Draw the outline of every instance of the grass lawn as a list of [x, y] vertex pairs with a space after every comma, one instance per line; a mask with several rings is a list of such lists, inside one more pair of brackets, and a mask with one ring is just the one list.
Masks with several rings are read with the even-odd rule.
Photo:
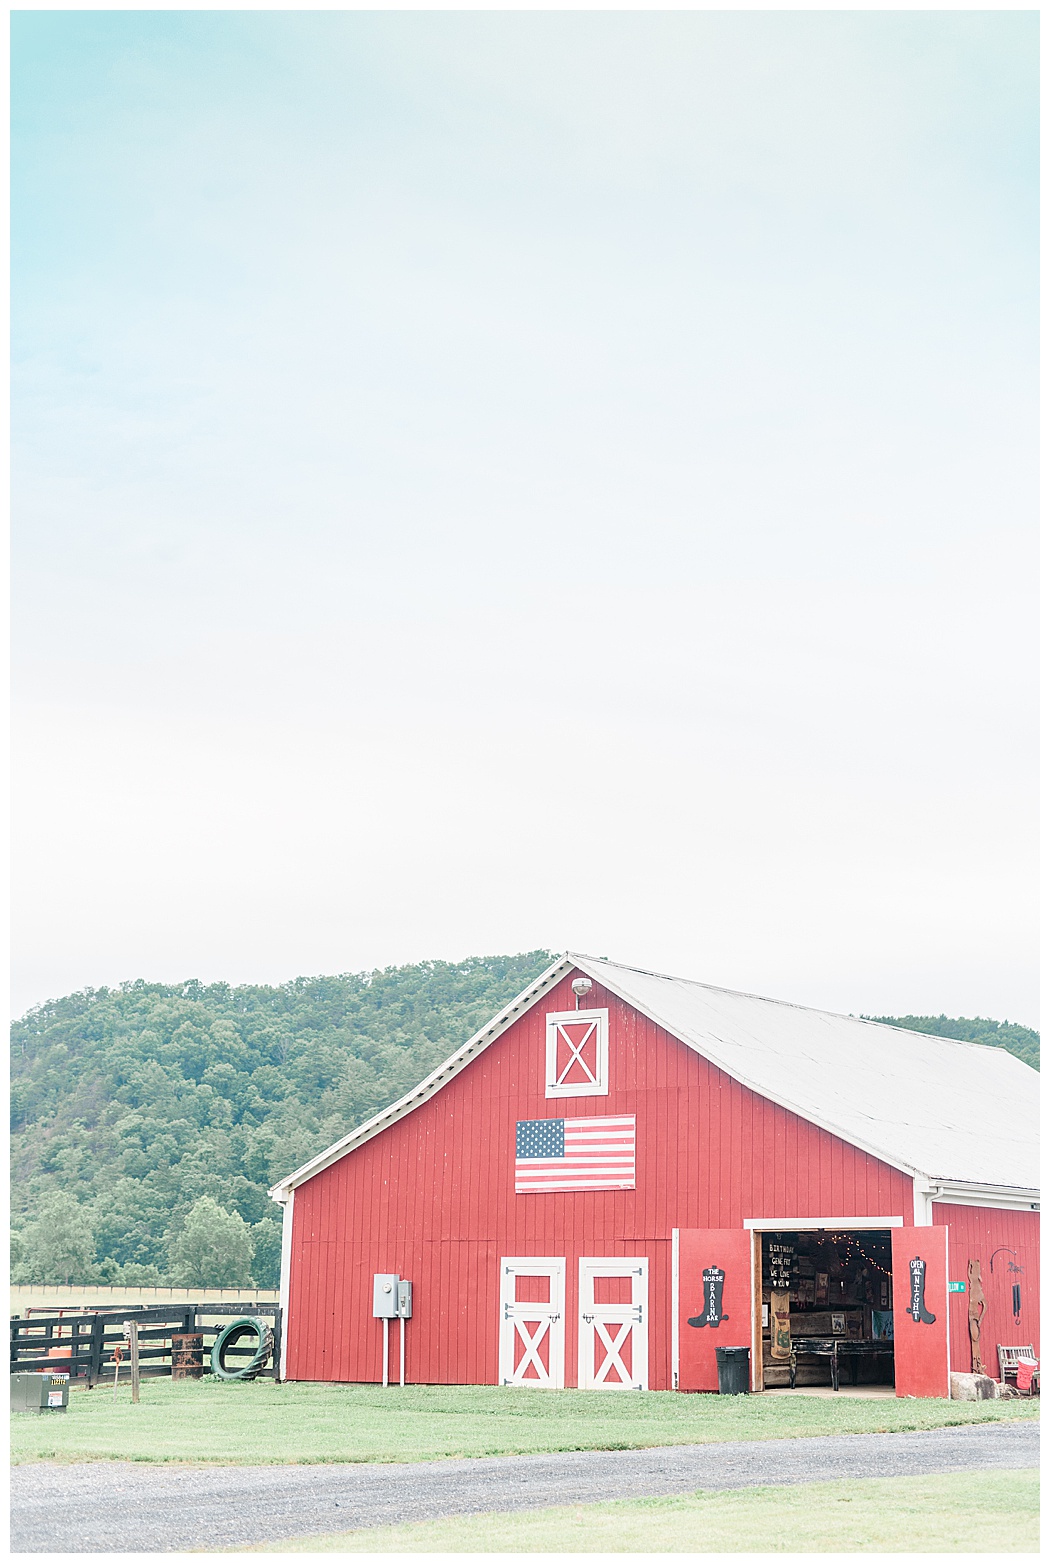
[[786, 1552], [902, 1552], [1036, 1552], [1038, 1548], [1038, 1472], [987, 1472], [827, 1482], [561, 1507], [517, 1514], [487, 1513], [275, 1543], [246, 1550], [274, 1552], [542, 1552], [565, 1553], [604, 1552]]
[[111, 1388], [73, 1391], [67, 1413], [12, 1416], [12, 1461], [120, 1459], [244, 1464], [412, 1461], [445, 1457], [647, 1447], [663, 1445], [919, 1429], [1037, 1417], [1037, 1402], [826, 1398], [767, 1395], [731, 1397], [656, 1392], [625, 1394], [476, 1387], [409, 1386], [405, 1390], [366, 1385], [226, 1383], [208, 1378], [198, 1381], [144, 1380], [138, 1407], [131, 1404], [129, 1388], [121, 1387], [115, 1404]]

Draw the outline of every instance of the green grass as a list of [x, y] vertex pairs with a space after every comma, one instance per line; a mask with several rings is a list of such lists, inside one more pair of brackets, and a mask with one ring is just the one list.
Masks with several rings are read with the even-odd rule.
[[381, 1553], [388, 1552], [718, 1553], [723, 1552], [845, 1553], [864, 1552], [1036, 1552], [1038, 1548], [1038, 1472], [1025, 1470], [810, 1483], [786, 1488], [768, 1487], [563, 1507], [516, 1514], [487, 1513], [280, 1542], [240, 1551]]
[[225, 1383], [206, 1378], [199, 1381], [146, 1380], [137, 1406], [130, 1403], [130, 1390], [122, 1386], [115, 1404], [110, 1387], [73, 1392], [67, 1413], [12, 1416], [11, 1448], [13, 1461], [113, 1459], [243, 1464], [412, 1461], [445, 1457], [647, 1447], [678, 1444], [920, 1429], [1036, 1417], [1038, 1403], [1027, 1401], [970, 1402], [884, 1398], [684, 1395], [671, 1392], [623, 1393], [428, 1386], [383, 1389], [372, 1385]]

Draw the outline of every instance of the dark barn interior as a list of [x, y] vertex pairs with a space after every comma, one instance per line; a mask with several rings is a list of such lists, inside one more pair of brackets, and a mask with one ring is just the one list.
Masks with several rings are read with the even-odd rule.
[[[893, 1384], [893, 1353], [883, 1342], [892, 1343], [892, 1267], [890, 1231], [886, 1229], [857, 1231], [791, 1231], [762, 1233], [762, 1378], [765, 1389], [788, 1388], [791, 1381], [791, 1352], [795, 1353], [795, 1381], [798, 1387], [828, 1385], [831, 1381], [831, 1342], [843, 1343], [836, 1356], [843, 1385], [858, 1384]], [[806, 1344], [819, 1345], [820, 1355], [806, 1353]], [[872, 1352], [857, 1350], [862, 1343], [873, 1343]]]

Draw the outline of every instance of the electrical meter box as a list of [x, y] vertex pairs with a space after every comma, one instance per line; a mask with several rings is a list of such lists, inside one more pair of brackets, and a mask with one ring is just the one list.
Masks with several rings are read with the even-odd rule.
[[50, 1411], [65, 1411], [68, 1407], [68, 1393], [69, 1379], [68, 1375], [41, 1373], [24, 1373], [11, 1375], [11, 1412], [43, 1413]]
[[403, 1319], [412, 1318], [412, 1282], [405, 1280], [400, 1280], [397, 1289], [398, 1316]]
[[398, 1318], [398, 1297], [399, 1277], [395, 1274], [375, 1274], [373, 1286], [373, 1318]]

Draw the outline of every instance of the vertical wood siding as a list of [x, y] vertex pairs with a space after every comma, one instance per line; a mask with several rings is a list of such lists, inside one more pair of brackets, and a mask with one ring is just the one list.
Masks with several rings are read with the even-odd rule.
[[[609, 1096], [545, 1099], [545, 1012], [574, 1008], [570, 974], [430, 1101], [296, 1189], [288, 1319], [288, 1377], [307, 1380], [374, 1381], [381, 1379], [381, 1325], [370, 1316], [374, 1272], [396, 1272], [414, 1282], [414, 1316], [407, 1326], [407, 1379], [417, 1383], [493, 1383], [497, 1382], [499, 1261], [502, 1256], [564, 1256], [567, 1262], [566, 1385], [577, 1384], [578, 1258], [648, 1255], [650, 1263], [650, 1385], [670, 1388], [670, 1241], [672, 1228], [739, 1228], [745, 1218], [895, 1216], [912, 1223], [912, 1179], [746, 1089], [597, 984], [587, 1004], [610, 1008]], [[516, 1120], [628, 1114], [637, 1115], [637, 1185], [634, 1190], [515, 1195], [513, 1171]]]
[[[980, 1343], [984, 1370], [994, 1377], [999, 1377], [997, 1345], [1033, 1345], [1039, 1354], [1039, 1213], [933, 1203], [933, 1224], [949, 1227], [949, 1279], [967, 1282], [969, 1259], [978, 1259], [987, 1309], [981, 1322]], [[951, 1364], [953, 1371], [971, 1372], [967, 1293], [957, 1293], [949, 1296]], [[1011, 1254], [1003, 1252], [994, 1257], [994, 1274], [990, 1266], [994, 1251], [1003, 1246], [1015, 1250], [1024, 1274], [1019, 1276], [1008, 1271]], [[1015, 1324], [1012, 1306], [1012, 1286], [1017, 1281], [1021, 1287], [1021, 1316]]]

